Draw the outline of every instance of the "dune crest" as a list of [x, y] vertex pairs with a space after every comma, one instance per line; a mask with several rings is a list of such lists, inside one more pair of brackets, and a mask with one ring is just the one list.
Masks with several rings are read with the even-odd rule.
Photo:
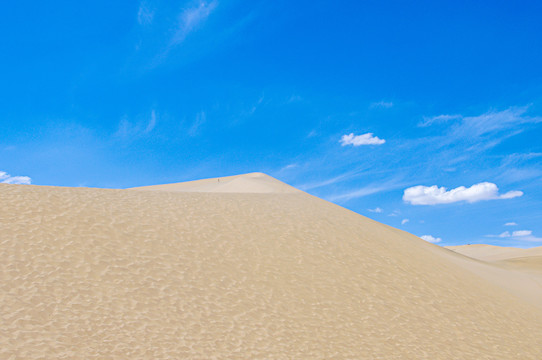
[[[401, 230], [395, 229], [300, 191], [289, 191], [290, 187], [261, 175], [230, 177], [223, 187], [211, 180], [127, 190], [52, 187], [0, 184], [0, 252], [0, 359], [81, 359], [96, 358], [119, 359], [430, 359], [542, 359], [542, 310], [523, 296], [480, 275], [489, 265], [431, 244]], [[250, 191], [239, 192], [240, 183]]]
[[216, 178], [212, 178], [185, 182], [160, 185], [146, 186], [131, 188], [133, 190], [169, 191], [180, 192], [195, 192], [240, 193], [290, 193], [301, 192], [299, 190], [263, 173], [256, 172], [245, 174]]

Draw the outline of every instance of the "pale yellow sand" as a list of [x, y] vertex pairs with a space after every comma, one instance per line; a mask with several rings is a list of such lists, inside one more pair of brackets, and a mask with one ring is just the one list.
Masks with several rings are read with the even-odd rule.
[[504, 247], [482, 244], [475, 244], [471, 245], [449, 246], [447, 248], [472, 258], [490, 262], [494, 262], [516, 258], [535, 257], [542, 257], [542, 246], [540, 247], [530, 248], [526, 249], [510, 247]]
[[[272, 183], [285, 190], [288, 186], [254, 173], [226, 192], [198, 192], [117, 190], [10, 185], [0, 183], [0, 359], [348, 359], [542, 359], [542, 310], [517, 294], [476, 274], [474, 267], [489, 265], [428, 243], [412, 235], [381, 224], [300, 191], [271, 192]], [[268, 191], [254, 185], [254, 177], [263, 181]], [[250, 192], [241, 192], [248, 182]]]
[[469, 268], [479, 275], [496, 284], [506, 289], [534, 305], [542, 309], [542, 247], [526, 249], [507, 247], [503, 247], [481, 244], [475, 244], [471, 245], [451, 246], [446, 248], [479, 261], [477, 262], [469, 262], [466, 268]]
[[224, 177], [169, 184], [138, 187], [132, 189], [139, 190], [167, 191], [184, 192], [205, 192], [252, 193], [295, 193], [301, 191], [278, 180], [266, 175], [262, 173], [250, 173], [246, 174]]

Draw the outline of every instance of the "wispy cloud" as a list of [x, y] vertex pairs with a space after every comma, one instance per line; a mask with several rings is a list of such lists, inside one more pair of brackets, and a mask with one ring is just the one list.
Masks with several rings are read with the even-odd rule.
[[149, 121], [146, 127], [143, 132], [144, 133], [146, 134], [150, 132], [155, 128], [156, 124], [156, 113], [154, 109], [151, 112], [150, 120]]
[[139, 24], [142, 25], [149, 25], [152, 23], [154, 16], [154, 11], [151, 7], [148, 1], [141, 1], [140, 4], [137, 15], [137, 19]]
[[258, 99], [248, 110], [243, 113], [243, 116], [252, 116], [263, 102], [264, 100], [264, 95], [263, 95], [258, 98]]
[[373, 183], [366, 186], [339, 194], [332, 195], [326, 198], [330, 201], [336, 201], [343, 202], [351, 200], [351, 199], [363, 197], [377, 193], [390, 191], [399, 188], [404, 185], [400, 183], [394, 179], [389, 181], [383, 182]]
[[420, 185], [408, 188], [404, 190], [403, 200], [413, 205], [425, 205], [446, 204], [464, 201], [472, 203], [484, 200], [507, 199], [511, 199], [517, 197], [522, 196], [524, 192], [518, 191], [510, 191], [504, 194], [500, 194], [497, 185], [489, 182], [484, 182], [470, 186], [469, 188], [462, 186], [449, 190], [444, 187], [439, 187], [435, 185], [429, 187]]
[[542, 117], [535, 117], [527, 116], [526, 113], [529, 107], [527, 105], [522, 107], [512, 107], [502, 111], [496, 111], [492, 110], [478, 116], [464, 117], [459, 125], [453, 129], [452, 136], [457, 137], [474, 136], [478, 137], [507, 130], [523, 124], [532, 123], [537, 123], [542, 122]]
[[442, 241], [443, 240], [439, 237], [434, 237], [431, 235], [423, 235], [419, 237], [427, 242], [434, 243], [438, 243]]
[[538, 116], [530, 116], [526, 114], [530, 106], [525, 106], [521, 107], [511, 107], [501, 111], [491, 110], [478, 116], [448, 115], [441, 115], [425, 118], [419, 126], [429, 126], [435, 123], [454, 121], [445, 135], [438, 140], [441, 145], [463, 143], [471, 143], [470, 151], [475, 150], [486, 150], [499, 144], [502, 140], [520, 133], [525, 130], [523, 125], [529, 124], [533, 124], [542, 122], [542, 117]]
[[460, 115], [448, 115], [444, 114], [446, 115], [440, 115], [428, 117], [424, 117], [422, 122], [421, 122], [417, 125], [420, 127], [427, 127], [434, 124], [443, 123], [447, 122], [451, 120], [461, 119], [464, 118]]
[[294, 163], [295, 164], [289, 164], [281, 168], [279, 171], [284, 171], [296, 168], [298, 167], [298, 164]]
[[403, 219], [401, 222], [402, 226], [403, 225], [409, 222], [411, 220], [407, 219]]
[[337, 176], [324, 180], [303, 184], [296, 186], [300, 189], [305, 191], [331, 185], [350, 179], [365, 170], [365, 168], [362, 168], [346, 172]]
[[368, 133], [360, 135], [355, 135], [351, 132], [350, 134], [341, 136], [340, 142], [342, 146], [352, 145], [355, 147], [363, 145], [380, 145], [385, 143], [385, 139], [381, 139], [376, 136], [373, 136], [373, 133]]
[[503, 225], [505, 226], [517, 226], [518, 224], [514, 222], [508, 222]]
[[170, 42], [171, 46], [181, 44], [190, 33], [198, 29], [198, 28], [210, 15], [217, 6], [219, 2], [215, 1], [208, 2], [206, 1], [199, 1], [194, 5], [185, 9], [179, 14], [177, 28]]
[[371, 103], [369, 107], [372, 108], [389, 108], [393, 107], [393, 103], [394, 102], [381, 100], [382, 101]]
[[31, 184], [31, 178], [27, 176], [12, 176], [4, 171], [0, 171], [0, 183], [13, 184]]
[[387, 216], [393, 217], [396, 217], [400, 215], [401, 213], [400, 211], [396, 209], [397, 210], [395, 210]]
[[535, 152], [531, 152], [529, 153], [516, 153], [510, 154], [505, 157], [504, 158], [502, 162], [502, 166], [506, 166], [515, 165], [534, 159], [542, 157], [542, 153]]
[[368, 209], [369, 212], [380, 213], [384, 212], [383, 211], [383, 209], [379, 207], [378, 207], [374, 209]]
[[153, 131], [155, 127], [157, 122], [157, 118], [156, 111], [153, 109], [147, 121], [141, 121], [133, 122], [129, 121], [127, 116], [125, 116], [120, 120], [118, 128], [114, 136], [124, 139], [133, 140], [148, 134]]
[[289, 99], [288, 98], [287, 103], [294, 103], [302, 101], [304, 99], [301, 96], [294, 94], [292, 95], [291, 95]]
[[196, 116], [195, 120], [194, 121], [190, 127], [187, 132], [189, 136], [193, 137], [197, 135], [201, 127], [206, 121], [207, 120], [206, 113], [205, 111], [200, 111]]

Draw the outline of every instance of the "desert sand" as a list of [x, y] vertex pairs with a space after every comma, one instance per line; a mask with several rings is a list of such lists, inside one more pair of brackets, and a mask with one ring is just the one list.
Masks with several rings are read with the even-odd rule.
[[122, 190], [0, 184], [0, 317], [0, 359], [408, 359], [542, 359], [542, 297], [529, 290], [536, 281], [526, 273], [456, 253], [307, 194], [258, 172], [241, 176]]

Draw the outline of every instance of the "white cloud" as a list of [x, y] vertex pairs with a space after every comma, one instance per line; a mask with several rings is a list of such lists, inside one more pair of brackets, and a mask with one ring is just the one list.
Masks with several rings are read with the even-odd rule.
[[370, 104], [370, 108], [389, 108], [393, 107], [393, 102], [389, 101], [389, 102], [382, 100], [383, 101], [375, 102]]
[[540, 242], [542, 241], [542, 238], [536, 237], [532, 235], [532, 230], [519, 230], [511, 232], [507, 231], [506, 231], [498, 235], [486, 235], [486, 237], [501, 238], [508, 238], [519, 241]]
[[403, 219], [401, 222], [402, 226], [403, 225], [409, 222], [411, 220], [407, 219]]
[[363, 145], [380, 145], [385, 143], [385, 140], [372, 135], [374, 133], [368, 133], [360, 135], [354, 135], [352, 132], [348, 135], [343, 135], [339, 141], [342, 146], [352, 145], [356, 147]]
[[1, 171], [0, 172], [0, 183], [13, 184], [27, 184], [25, 185], [31, 184], [31, 178], [27, 176], [12, 176], [5, 172]]
[[376, 213], [382, 213], [383, 211], [383, 209], [382, 209], [378, 207], [374, 209], [368, 209], [368, 211]]
[[174, 45], [182, 43], [188, 35], [188, 34], [197, 29], [198, 26], [207, 19], [213, 10], [217, 7], [218, 3], [217, 1], [205, 2], [207, 1], [199, 1], [197, 5], [193, 7], [188, 8], [184, 10], [180, 13], [179, 18], [177, 30], [171, 41], [171, 44]]
[[518, 224], [514, 222], [508, 222], [503, 225], [505, 226], [517, 226]]
[[408, 188], [404, 190], [403, 200], [413, 205], [427, 205], [444, 204], [464, 201], [472, 203], [484, 200], [505, 199], [511, 199], [517, 197], [522, 196], [524, 192], [518, 191], [510, 191], [504, 194], [499, 194], [498, 187], [493, 183], [487, 182], [477, 183], [468, 188], [462, 186], [449, 190], [444, 187], [439, 187], [435, 185], [429, 187], [420, 185]]
[[520, 231], [515, 231], [512, 233], [512, 237], [528, 236], [533, 234], [531, 230], [518, 230]]
[[437, 237], [437, 238], [434, 237], [430, 235], [424, 235], [420, 236], [420, 238], [428, 242], [433, 243], [438, 243], [442, 241], [442, 239]]
[[141, 1], [137, 16], [138, 23], [141, 25], [148, 25], [152, 23], [154, 16], [154, 10], [150, 8], [148, 3], [145, 1]]

